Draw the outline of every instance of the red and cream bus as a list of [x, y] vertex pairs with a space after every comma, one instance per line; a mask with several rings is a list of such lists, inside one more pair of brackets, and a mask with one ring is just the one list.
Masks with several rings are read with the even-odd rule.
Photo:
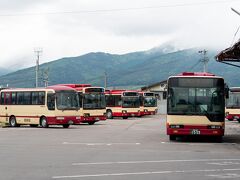
[[139, 117], [141, 116], [140, 107], [140, 101], [139, 94], [137, 91], [119, 90], [106, 90], [105, 94], [106, 98], [106, 106], [107, 111], [106, 111], [108, 120], [109, 119], [111, 119], [114, 117], [121, 117], [124, 119], [128, 119], [126, 118], [131, 117], [135, 116]]
[[61, 85], [70, 87], [75, 89], [79, 94], [80, 110], [81, 122], [84, 123], [89, 123], [87, 124], [92, 125], [96, 122], [101, 121], [105, 121], [106, 119], [106, 108], [105, 93], [104, 95], [105, 89], [101, 87], [93, 87], [89, 84], [61, 84]]
[[167, 135], [169, 135], [170, 140], [175, 140], [177, 136], [189, 135], [196, 136], [204, 135], [209, 136], [213, 136], [217, 141], [221, 141], [224, 134], [225, 124], [225, 110], [224, 83], [224, 79], [209, 73], [202, 73], [184, 72], [184, 73], [174, 76], [169, 77], [168, 82], [168, 88], [167, 111]]
[[227, 115], [224, 117], [230, 121], [237, 120], [240, 124], [240, 87], [231, 87], [233, 88], [229, 88], [229, 99], [227, 99], [226, 104], [225, 114]]
[[157, 112], [158, 111], [157, 106], [157, 99], [154, 93], [152, 92], [141, 92], [143, 91], [139, 92], [140, 98], [140, 108], [141, 116], [148, 115], [155, 115]]
[[9, 123], [10, 126], [15, 127], [22, 125], [29, 125], [33, 127], [37, 127], [39, 125], [45, 128], [51, 125], [61, 125], [65, 128], [67, 128], [72, 124], [80, 124], [80, 116], [77, 115], [80, 110], [78, 98], [79, 99], [77, 92], [73, 89], [68, 87], [62, 86], [51, 86], [46, 88], [27, 88], [5, 89], [1, 91], [0, 117], [0, 122]]

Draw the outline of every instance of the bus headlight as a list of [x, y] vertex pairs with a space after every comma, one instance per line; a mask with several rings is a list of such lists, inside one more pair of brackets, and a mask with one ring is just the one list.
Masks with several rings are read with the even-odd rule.
[[144, 112], [148, 112], [148, 110], [146, 109], [144, 109]]
[[88, 113], [84, 113], [84, 117], [90, 117], [90, 114]]
[[126, 110], [122, 110], [122, 113], [125, 114], [128, 112]]
[[57, 120], [64, 120], [64, 117], [56, 117]]
[[184, 128], [184, 125], [171, 125], [168, 127], [173, 128], [177, 128], [175, 129], [180, 128]]
[[229, 112], [227, 112], [226, 111], [225, 116], [228, 116], [229, 114]]
[[77, 121], [78, 120], [82, 118], [79, 116], [76, 117]]
[[207, 127], [209, 128], [207, 129], [221, 129], [223, 127], [219, 125], [211, 125]]

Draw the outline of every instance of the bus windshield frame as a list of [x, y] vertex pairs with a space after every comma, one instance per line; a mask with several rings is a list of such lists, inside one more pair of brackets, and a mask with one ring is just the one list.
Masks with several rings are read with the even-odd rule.
[[224, 80], [221, 78], [194, 77], [193, 77], [173, 77], [168, 79], [168, 92], [167, 111], [168, 115], [198, 115], [207, 116], [210, 121], [224, 121], [224, 116], [225, 112], [224, 111], [225, 107], [224, 92]]
[[102, 93], [84, 93], [83, 95], [82, 93], [83, 99], [83, 109], [89, 109], [87, 110], [94, 109], [105, 109], [106, 107], [105, 95]]
[[58, 110], [79, 110], [80, 108], [79, 101], [79, 97], [77, 92], [70, 90], [64, 90], [60, 91], [56, 91], [56, 105]]
[[146, 96], [144, 98], [144, 107], [157, 107], [157, 102], [156, 97]]
[[240, 92], [231, 92], [230, 90], [229, 95], [229, 97], [226, 101], [226, 108], [233, 109], [240, 109]]
[[140, 106], [140, 101], [139, 96], [122, 96], [122, 107], [125, 108], [139, 108]]

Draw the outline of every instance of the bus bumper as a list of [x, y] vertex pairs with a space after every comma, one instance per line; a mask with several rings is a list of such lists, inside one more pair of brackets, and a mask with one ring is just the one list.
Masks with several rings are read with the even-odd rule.
[[71, 124], [69, 125], [74, 124], [80, 124], [81, 122], [81, 118], [78, 116], [58, 116], [54, 117], [47, 117], [48, 124], [51, 125], [56, 125]]
[[116, 117], [137, 117], [141, 116], [141, 112], [139, 111], [137, 112], [117, 112], [113, 113], [113, 116]]
[[167, 135], [186, 135], [207, 136], [223, 136], [224, 134], [224, 129], [222, 128], [217, 129], [213, 129], [209, 128], [212, 126], [185, 126], [182, 128], [170, 128], [168, 125], [167, 130]]
[[81, 118], [83, 123], [87, 122], [91, 122], [104, 121], [106, 120], [106, 116], [90, 116], [88, 117], [83, 117]]

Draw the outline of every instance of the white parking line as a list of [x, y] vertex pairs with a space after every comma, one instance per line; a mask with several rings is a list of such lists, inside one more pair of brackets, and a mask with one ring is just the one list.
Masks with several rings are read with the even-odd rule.
[[82, 163], [74, 163], [71, 165], [103, 165], [120, 164], [135, 164], [152, 163], [166, 163], [183, 162], [206, 162], [223, 161], [240, 161], [240, 159], [193, 159], [191, 160], [166, 160], [150, 161], [127, 161], [111, 162], [98, 162]]
[[80, 145], [95, 146], [104, 146], [119, 145], [141, 145], [141, 143], [87, 143], [73, 142], [64, 142], [61, 144], [68, 145]]
[[181, 173], [186, 173], [203, 172], [216, 172], [233, 171], [240, 171], [240, 169], [205, 169], [203, 170], [188, 170], [170, 171], [164, 171], [146, 172], [141, 172], [125, 173], [121, 173], [103, 174], [95, 174], [83, 175], [79, 175], [61, 176], [53, 176], [52, 179], [56, 179], [79, 178], [96, 177], [113, 176], [120, 176], [137, 175], [143, 175], [160, 174], [164, 174]]

